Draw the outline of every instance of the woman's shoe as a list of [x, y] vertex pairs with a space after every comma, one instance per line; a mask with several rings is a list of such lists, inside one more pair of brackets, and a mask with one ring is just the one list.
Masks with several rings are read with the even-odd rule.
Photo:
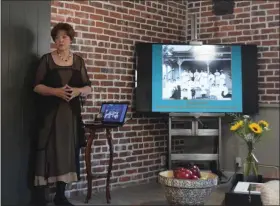
[[54, 204], [58, 206], [73, 206], [75, 205], [71, 204], [65, 196], [58, 196], [56, 194], [53, 200]]

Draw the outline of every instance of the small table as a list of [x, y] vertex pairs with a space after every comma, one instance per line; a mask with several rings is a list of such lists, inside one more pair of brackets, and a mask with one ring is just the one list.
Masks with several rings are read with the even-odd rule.
[[[235, 206], [239, 205], [246, 206], [263, 206], [262, 203], [261, 198], [259, 194], [250, 194], [250, 202], [249, 199], [249, 194], [244, 194], [236, 193], [233, 191], [235, 187], [239, 181], [243, 181], [243, 174], [238, 174], [234, 175], [230, 183], [231, 184], [230, 189], [229, 191], [225, 193], [225, 198], [223, 204], [225, 206]], [[273, 180], [275, 180], [275, 178], [263, 178], [260, 174], [258, 177], [258, 182], [263, 183]]]
[[[91, 199], [92, 191], [92, 179], [95, 178], [107, 178], [106, 183], [106, 197], [107, 203], [110, 203], [111, 199], [110, 188], [110, 182], [111, 172], [113, 164], [113, 148], [111, 131], [112, 129], [118, 127], [116, 126], [112, 126], [104, 125], [97, 123], [93, 123], [89, 124], [85, 124], [85, 128], [87, 128], [88, 129], [90, 134], [87, 143], [85, 151], [85, 161], [86, 165], [87, 181], [87, 195], [85, 201], [85, 203], [89, 203], [87, 202]], [[106, 173], [100, 174], [92, 174], [91, 169], [91, 148], [93, 140], [96, 138], [96, 131], [101, 129], [101, 130], [105, 129], [106, 132], [107, 142], [109, 146], [110, 155], [109, 158], [109, 164], [107, 174]]]

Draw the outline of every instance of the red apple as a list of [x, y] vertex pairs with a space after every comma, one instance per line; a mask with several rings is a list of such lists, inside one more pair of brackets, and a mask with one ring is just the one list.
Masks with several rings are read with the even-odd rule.
[[186, 172], [180, 171], [178, 171], [174, 174], [176, 174], [175, 178], [182, 179], [185, 173]]
[[193, 168], [190, 169], [194, 175], [196, 175], [198, 171], [197, 169]]
[[198, 166], [194, 165], [191, 167], [194, 168], [198, 169]]
[[178, 176], [179, 179], [190, 179], [191, 175], [188, 173], [187, 173], [181, 172], [183, 173], [179, 173]]
[[185, 173], [184, 178], [185, 179], [191, 179], [191, 176], [193, 176], [189, 173]]
[[195, 175], [191, 175], [193, 176], [191, 177], [194, 181], [195, 180], [199, 179], [199, 177]]
[[178, 172], [179, 171], [174, 170], [173, 173], [174, 178], [177, 178]]
[[178, 174], [182, 172], [185, 172], [181, 169], [176, 169], [173, 171], [173, 175], [176, 179], [178, 175]]
[[174, 170], [173, 173], [174, 178], [183, 179], [190, 179], [190, 178], [192, 175], [192, 171], [189, 170], [185, 168], [178, 168]]
[[179, 167], [181, 168], [174, 169], [177, 171], [185, 171], [185, 168]]
[[193, 175], [192, 171], [188, 169], [187, 170], [186, 168], [185, 173], [192, 175]]
[[200, 178], [201, 177], [200, 173], [200, 169], [195, 165], [191, 168], [192, 173], [195, 175]]
[[[198, 167], [194, 165], [191, 169], [184, 168], [182, 167], [176, 168], [173, 172], [174, 179], [175, 178], [182, 179], [199, 179], [200, 175], [200, 172]], [[193, 177], [194, 175], [194, 178]]]

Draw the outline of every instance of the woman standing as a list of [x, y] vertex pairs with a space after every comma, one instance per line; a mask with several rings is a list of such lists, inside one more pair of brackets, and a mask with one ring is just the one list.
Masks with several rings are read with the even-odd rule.
[[91, 83], [87, 74], [84, 61], [81, 57], [71, 52], [70, 46], [74, 38], [75, 33], [71, 25], [64, 23], [59, 23], [51, 30], [51, 36], [56, 45], [56, 50], [50, 53], [45, 54], [41, 59], [36, 75], [34, 90], [39, 96], [39, 126], [37, 150], [36, 154], [35, 179], [34, 186], [42, 187], [52, 183], [56, 183], [56, 193], [54, 199], [55, 205], [71, 205], [65, 196], [65, 187], [67, 183], [75, 182], [79, 180], [79, 148], [84, 145], [83, 139], [84, 135], [82, 126], [80, 96], [87, 96], [91, 91]]

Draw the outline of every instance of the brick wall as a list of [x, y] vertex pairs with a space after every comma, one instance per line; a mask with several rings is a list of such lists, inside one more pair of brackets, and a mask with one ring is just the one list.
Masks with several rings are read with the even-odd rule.
[[[53, 1], [51, 11], [51, 21], [52, 25], [58, 22], [67, 22], [73, 25], [77, 33], [77, 37], [73, 46], [73, 50], [81, 55], [85, 58], [88, 72], [93, 84], [94, 90], [93, 95], [88, 98], [84, 114], [84, 120], [90, 120], [93, 118], [93, 114], [98, 111], [99, 107], [101, 101], [112, 100], [127, 100], [132, 102], [134, 93], [134, 74], [133, 65], [134, 45], [136, 41], [157, 42], [186, 42], [185, 30], [186, 6], [186, 1], [122, 1], [118, 0], [114, 1], [79, 1], [70, 2], [62, 1]], [[165, 123], [161, 120], [153, 118], [145, 118], [133, 118], [128, 121], [127, 125], [113, 132], [115, 154], [112, 182], [113, 187], [122, 184], [145, 182], [155, 179], [160, 168], [160, 155], [166, 151], [165, 142], [167, 131]], [[98, 139], [94, 142], [92, 162], [94, 166], [92, 172], [105, 172], [108, 161], [108, 150], [104, 134], [99, 134]], [[83, 170], [83, 180], [69, 187], [70, 192], [77, 190], [82, 190], [86, 188], [85, 176], [85, 171], [84, 156], [82, 151], [81, 159], [81, 163]], [[100, 179], [93, 182], [95, 189], [105, 188], [105, 179]], [[129, 108], [128, 117], [133, 117], [133, 108]]]
[[[259, 102], [264, 103], [278, 103], [280, 99], [279, 98], [279, 31], [279, 1], [273, 0], [266, 0], [236, 1], [236, 6], [232, 15], [217, 16], [213, 15], [212, 10], [211, 0], [205, 0], [201, 1], [197, 0], [188, 0], [188, 15], [197, 14], [199, 27], [198, 38], [206, 43], [221, 44], [241, 43], [254, 44], [258, 45], [259, 51], [259, 57], [258, 61], [259, 69]], [[188, 23], [190, 30], [190, 20]], [[190, 40], [190, 36], [188, 36], [188, 40]]]

